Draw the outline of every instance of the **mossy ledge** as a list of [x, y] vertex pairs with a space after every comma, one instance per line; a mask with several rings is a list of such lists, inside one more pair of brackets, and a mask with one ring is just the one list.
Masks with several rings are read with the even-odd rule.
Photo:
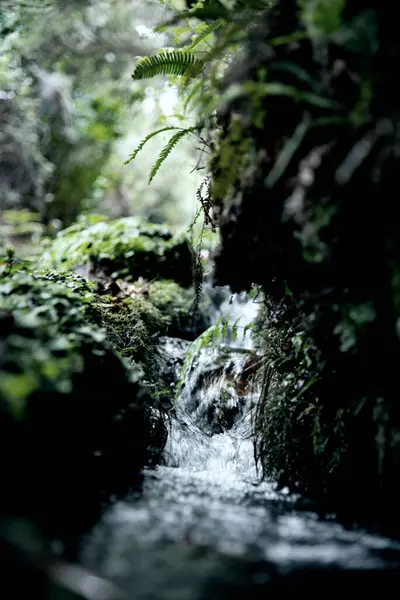
[[192, 253], [188, 237], [185, 233], [174, 232], [172, 228], [166, 225], [150, 224], [136, 217], [130, 217], [109, 221], [100, 216], [98, 222], [82, 218], [80, 221], [60, 232], [39, 260], [39, 267], [68, 271], [80, 269], [90, 278], [94, 278], [100, 273], [115, 279], [121, 278], [127, 281], [134, 281], [141, 277], [147, 280], [160, 279], [170, 279], [187, 288], [192, 284]]
[[[128, 366], [118, 355], [107, 340], [107, 331], [101, 327], [103, 310], [96, 300], [92, 285], [76, 274], [47, 271], [33, 272], [9, 260], [1, 260], [0, 265], [0, 372], [1, 452], [3, 458], [3, 480], [2, 507], [6, 513], [31, 517], [51, 535], [61, 536], [68, 544], [97, 518], [102, 503], [127, 492], [139, 483], [141, 469], [146, 464], [154, 464], [165, 441], [166, 431], [154, 400], [138, 381], [143, 373], [134, 363]], [[26, 515], [27, 506], [31, 514]]]

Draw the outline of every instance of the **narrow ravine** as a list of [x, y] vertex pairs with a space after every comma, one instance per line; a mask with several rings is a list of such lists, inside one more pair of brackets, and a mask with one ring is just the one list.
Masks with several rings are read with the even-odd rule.
[[[89, 570], [116, 584], [123, 598], [173, 600], [236, 597], [263, 596], [269, 586], [294, 586], [310, 595], [322, 593], [315, 585], [321, 575], [327, 586], [340, 586], [350, 574], [358, 584], [366, 577], [381, 584], [381, 577], [399, 577], [397, 568], [400, 563], [400, 544], [361, 530], [347, 530], [333, 520], [320, 520], [315, 513], [296, 510], [296, 500], [284, 490], [278, 493], [273, 483], [262, 482], [256, 467], [251, 434], [253, 417], [257, 402], [257, 391], [241, 380], [242, 387], [238, 391], [238, 376], [256, 356], [251, 344], [251, 337], [201, 350], [189, 369], [170, 421], [168, 441], [164, 452], [165, 464], [145, 473], [143, 493], [113, 505], [86, 539], [81, 554], [81, 561]], [[221, 308], [237, 316], [241, 312], [244, 324], [255, 317], [254, 306], [239, 298]], [[178, 371], [188, 344], [165, 338], [163, 343]]]

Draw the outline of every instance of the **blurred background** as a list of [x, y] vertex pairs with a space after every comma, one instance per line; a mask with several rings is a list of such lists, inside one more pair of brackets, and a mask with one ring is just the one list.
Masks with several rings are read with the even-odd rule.
[[194, 138], [187, 137], [179, 143], [149, 187], [148, 176], [151, 167], [171, 133], [162, 134], [149, 141], [133, 162], [124, 167], [123, 163], [144, 137], [158, 128], [183, 123], [176, 89], [163, 77], [137, 82], [131, 78], [137, 58], [168, 46], [171, 42], [166, 34], [154, 33], [154, 27], [171, 16], [171, 9], [158, 1], [146, 0], [99, 0], [94, 3], [89, 0], [28, 0], [24, 2], [2, 0], [0, 18], [0, 243], [11, 239], [21, 254], [31, 252], [42, 234], [51, 235], [76, 220], [80, 214], [97, 213], [113, 217], [141, 215], [154, 222], [168, 221], [182, 227], [189, 226], [195, 213], [196, 190], [202, 179], [201, 172], [195, 169], [199, 155]]

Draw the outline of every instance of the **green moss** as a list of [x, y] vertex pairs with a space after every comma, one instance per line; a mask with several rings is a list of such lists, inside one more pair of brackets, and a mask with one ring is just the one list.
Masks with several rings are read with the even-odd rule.
[[[83, 278], [71, 273], [16, 271], [10, 273], [6, 262], [0, 281], [0, 451], [12, 457], [12, 466], [5, 465], [3, 504], [8, 504], [17, 514], [23, 497], [23, 511], [28, 506], [32, 517], [41, 521], [40, 515], [46, 515], [46, 527], [68, 534], [83, 526], [81, 519], [96, 518], [96, 508], [112, 494], [126, 493], [135, 482], [135, 477], [146, 462], [154, 462], [159, 456], [152, 446], [159, 451], [164, 442], [163, 425], [156, 411], [157, 406], [136, 380], [143, 373], [136, 368], [128, 368], [109, 344], [107, 329], [102, 327], [103, 310], [90, 285]], [[17, 471], [21, 485], [13, 483]], [[152, 331], [149, 318], [146, 326]], [[79, 518], [75, 519], [79, 508]]]
[[140, 365], [149, 380], [153, 379], [156, 371], [154, 363], [154, 348], [156, 336], [165, 331], [165, 324], [162, 314], [148, 301], [141, 297], [136, 298], [127, 298], [111, 307], [106, 306], [102, 311], [102, 324], [106, 328], [109, 341], [122, 356], [139, 365]]
[[25, 324], [30, 324], [34, 327], [46, 326], [47, 328], [52, 327], [56, 330], [71, 333], [70, 327], [85, 326], [90, 320], [99, 322], [100, 314], [95, 305], [95, 296], [93, 292], [93, 285], [75, 273], [60, 273], [53, 271], [39, 271], [31, 272], [23, 270], [9, 275], [4, 271], [4, 277], [0, 277], [0, 309], [11, 312], [17, 319], [21, 318]]
[[191, 310], [193, 305], [194, 295], [192, 289], [185, 289], [173, 281], [157, 281], [149, 284], [148, 297], [151, 303], [161, 312], [166, 328], [166, 334], [173, 336], [181, 336], [185, 337], [185, 334], [193, 330], [194, 320]]
[[175, 233], [167, 225], [152, 225], [134, 217], [130, 217], [108, 222], [99, 222], [87, 227], [86, 222], [79, 222], [61, 232], [42, 257], [39, 263], [41, 267], [70, 270], [89, 265], [92, 274], [100, 271], [115, 279], [137, 280], [140, 276], [147, 279], [162, 278], [171, 278], [186, 286], [190, 285], [192, 278], [192, 258], [187, 235]]

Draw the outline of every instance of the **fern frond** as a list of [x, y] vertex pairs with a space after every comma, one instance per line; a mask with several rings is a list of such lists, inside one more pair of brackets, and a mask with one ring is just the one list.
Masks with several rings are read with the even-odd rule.
[[191, 51], [209, 35], [215, 31], [219, 28], [220, 28], [223, 23], [222, 19], [218, 19], [218, 20], [211, 24], [205, 26], [205, 27], [197, 36], [192, 42], [189, 47], [186, 48], [186, 51]]
[[194, 295], [194, 300], [191, 312], [193, 316], [193, 320], [195, 320], [198, 314], [199, 307], [203, 296], [203, 288], [204, 272], [201, 255], [203, 240], [204, 229], [205, 227], [203, 222], [196, 251], [193, 254], [193, 273]]
[[171, 52], [164, 52], [151, 56], [142, 58], [138, 63], [132, 76], [136, 80], [144, 79], [153, 77], [157, 75], [170, 75], [179, 76], [193, 73], [193, 75], [197, 74], [203, 66], [203, 62], [196, 57], [193, 53], [185, 51], [175, 51]]
[[228, 334], [228, 328], [230, 321], [230, 316], [227, 316], [224, 321], [223, 324], [221, 332], [221, 337], [223, 342], [225, 340]]
[[196, 212], [194, 217], [187, 230], [187, 233], [192, 233], [193, 229], [199, 218], [202, 212], [202, 208], [200, 205]]
[[181, 128], [174, 126], [169, 126], [162, 128], [151, 133], [144, 138], [133, 152], [129, 157], [123, 164], [124, 166], [128, 164], [135, 159], [137, 154], [141, 151], [145, 144], [153, 137], [163, 132], [170, 130], [174, 130], [181, 129]]
[[197, 127], [190, 127], [192, 128], [181, 129], [174, 135], [172, 137], [160, 153], [156, 161], [152, 167], [150, 171], [148, 183], [149, 185], [158, 171], [162, 164], [166, 159], [176, 144], [185, 136], [189, 134], [197, 129]]
[[246, 335], [248, 331], [254, 327], [255, 323], [256, 322], [252, 321], [246, 325], [243, 330], [243, 337], [242, 339], [244, 340]]
[[196, 83], [188, 94], [183, 106], [183, 110], [185, 111], [187, 110], [189, 105], [192, 101], [197, 95], [198, 93], [204, 85], [204, 81], [200, 79], [200, 81], [196, 82]]
[[237, 332], [238, 328], [238, 324], [240, 320], [243, 317], [239, 316], [235, 321], [232, 328], [232, 338], [234, 342], [235, 340], [236, 342], [238, 333]]

